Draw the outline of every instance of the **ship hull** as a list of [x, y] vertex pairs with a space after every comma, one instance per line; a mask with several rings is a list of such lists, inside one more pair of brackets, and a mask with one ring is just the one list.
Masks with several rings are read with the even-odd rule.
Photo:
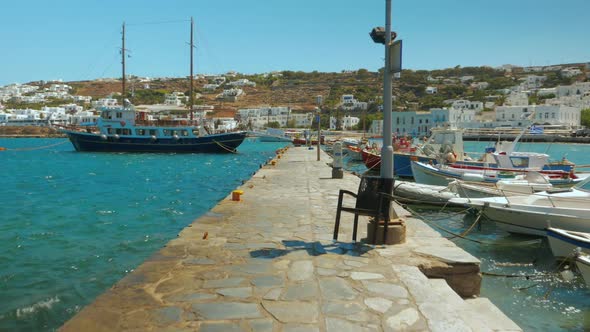
[[96, 152], [138, 152], [161, 153], [234, 153], [246, 137], [246, 132], [227, 133], [210, 135], [200, 137], [166, 138], [161, 138], [153, 139], [149, 137], [145, 137], [108, 136], [89, 133], [70, 131], [65, 131], [68, 137], [77, 151]]

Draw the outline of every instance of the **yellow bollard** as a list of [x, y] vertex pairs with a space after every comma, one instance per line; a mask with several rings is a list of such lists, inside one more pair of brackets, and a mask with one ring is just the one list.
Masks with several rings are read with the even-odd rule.
[[232, 191], [232, 201], [240, 201], [241, 199], [241, 195], [244, 193], [243, 190], [236, 190]]

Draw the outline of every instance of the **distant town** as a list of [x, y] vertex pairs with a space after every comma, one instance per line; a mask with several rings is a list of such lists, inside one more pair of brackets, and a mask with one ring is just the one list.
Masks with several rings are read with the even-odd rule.
[[[253, 75], [230, 72], [223, 75], [199, 75], [194, 77], [196, 84], [191, 111], [187, 78], [153, 78], [133, 76], [128, 78], [128, 91], [124, 97], [132, 102], [145, 119], [182, 121], [191, 118], [212, 123], [217, 130], [280, 128], [309, 128], [320, 111], [322, 129], [339, 130], [364, 130], [370, 134], [380, 134], [382, 130], [382, 73], [360, 69], [340, 73], [300, 72], [284, 71]], [[460, 67], [438, 70], [404, 70], [399, 79], [394, 80], [393, 130], [397, 135], [426, 136], [433, 127], [450, 124], [477, 131], [498, 131], [532, 125], [547, 131], [574, 133], [590, 125], [590, 63], [525, 67], [506, 65], [497, 68], [485, 67]], [[12, 84], [0, 87], [0, 127], [90, 125], [96, 122], [101, 107], [110, 107], [122, 103], [121, 79], [98, 79], [91, 81], [64, 82], [60, 81], [40, 81], [23, 84]]]

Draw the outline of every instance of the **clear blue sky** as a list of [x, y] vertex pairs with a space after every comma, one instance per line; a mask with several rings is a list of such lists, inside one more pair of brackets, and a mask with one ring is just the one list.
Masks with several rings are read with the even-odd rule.
[[[66, 81], [120, 76], [119, 52], [121, 23], [127, 22], [127, 48], [132, 51], [127, 63], [128, 74], [143, 76], [188, 76], [189, 18], [194, 16], [196, 45], [195, 73], [222, 73], [232, 70], [245, 73], [258, 73], [276, 70], [290, 70], [335, 72], [364, 68], [374, 71], [383, 65], [383, 47], [372, 42], [368, 34], [373, 27], [385, 25], [385, 0], [173, 0], [165, 1], [143, 0], [31, 0], [27, 1], [3, 1], [0, 22], [0, 85], [38, 80], [62, 79]], [[392, 24], [400, 39], [404, 39], [404, 69], [430, 69], [467, 66], [514, 64], [523, 66], [590, 61], [590, 27], [588, 23], [590, 0], [392, 0]], [[168, 24], [145, 23], [187, 20]]]

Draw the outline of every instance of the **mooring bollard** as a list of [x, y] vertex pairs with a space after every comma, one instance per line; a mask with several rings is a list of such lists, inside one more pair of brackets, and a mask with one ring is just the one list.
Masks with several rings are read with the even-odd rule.
[[332, 174], [332, 178], [341, 179], [343, 178], [343, 171], [342, 169], [343, 165], [342, 144], [341, 142], [336, 142], [333, 146], [333, 153]]

